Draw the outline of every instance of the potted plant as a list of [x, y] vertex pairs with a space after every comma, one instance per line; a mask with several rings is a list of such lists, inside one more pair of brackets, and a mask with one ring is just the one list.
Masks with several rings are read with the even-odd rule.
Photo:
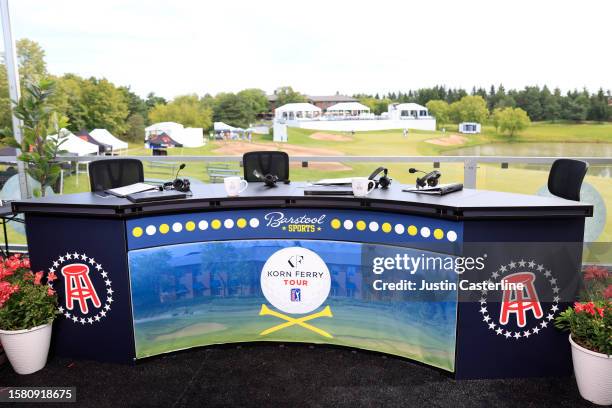
[[52, 322], [58, 313], [56, 292], [46, 283], [51, 282], [57, 278], [54, 273], [50, 273], [45, 277], [43, 272], [32, 272], [29, 259], [18, 254], [14, 254], [10, 257], [0, 261], [0, 341], [11, 364], [18, 374], [30, 374], [43, 368], [46, 363], [50, 343]]
[[570, 332], [569, 341], [571, 346], [574, 371], [580, 394], [585, 399], [599, 405], [612, 405], [612, 285], [610, 281], [610, 274], [606, 268], [597, 266], [590, 266], [585, 269], [584, 277], [585, 281], [585, 301], [577, 302], [558, 316], [555, 320], [556, 327]]

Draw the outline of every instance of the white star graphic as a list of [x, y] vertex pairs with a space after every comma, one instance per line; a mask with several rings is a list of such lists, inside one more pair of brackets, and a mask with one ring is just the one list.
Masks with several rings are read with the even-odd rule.
[[557, 282], [556, 278], [553, 278], [549, 280], [552, 285], [555, 285]]
[[540, 330], [538, 327], [536, 327], [532, 329], [534, 333], [534, 334], [538, 334]]
[[488, 290], [486, 289], [484, 289], [480, 292], [484, 295], [486, 295], [488, 292]]
[[68, 253], [66, 253], [65, 256], [66, 259], [68, 260], [72, 259], [72, 254]]
[[80, 258], [82, 259], [80, 260], [84, 260], [86, 261], [88, 257], [87, 256], [86, 254], [81, 254]]
[[511, 337], [511, 333], [507, 331], [504, 333], [504, 335], [506, 338], [510, 338]]
[[55, 268], [49, 268], [49, 272], [52, 273], [56, 272], [55, 271]]
[[108, 274], [106, 271], [102, 271], [101, 276], [104, 278], [106, 278]]
[[544, 269], [543, 265], [538, 265], [537, 268], [537, 269], [540, 273], [543, 269], [544, 271]]
[[74, 259], [77, 260], [78, 260], [79, 256], [78, 252], [75, 251], [73, 254]]
[[59, 306], [58, 309], [60, 312], [61, 313], [63, 313], [64, 312], [64, 308], [61, 306]]
[[500, 269], [498, 270], [503, 273], [507, 271], [507, 267], [505, 265], [501, 265]]
[[106, 304], [104, 307], [104, 309], [108, 311], [109, 309], [110, 311], [110, 305]]
[[71, 314], [67, 312], [65, 312], [64, 315], [66, 318], [70, 318], [71, 316]]
[[544, 321], [540, 323], [540, 325], [542, 328], [546, 328], [548, 324], [548, 323]]
[[488, 325], [490, 330], [491, 328], [492, 330], [495, 329], [496, 325], [496, 324], [492, 322]]
[[111, 285], [111, 281], [107, 279], [105, 281], [106, 286], [110, 286]]
[[95, 315], [94, 319], [97, 321], [101, 320], [100, 319], [100, 316], [99, 315]]
[[107, 301], [108, 303], [112, 303], [113, 302], [113, 298], [111, 297], [107, 297]]
[[106, 311], [102, 310], [100, 313], [100, 315], [104, 317], [105, 315], [106, 317]]
[[502, 334], [503, 330], [500, 328], [499, 328], [495, 330], [496, 334], [497, 335], [498, 335]]
[[98, 271], [100, 271], [102, 268], [103, 267], [99, 264], [96, 264], [95, 269]]
[[487, 308], [485, 307], [481, 307], [480, 312], [482, 314], [488, 313], [487, 312]]
[[547, 320], [549, 320], [549, 321], [553, 319], [554, 317], [554, 315], [552, 314], [548, 314], [547, 316]]
[[115, 292], [111, 289], [113, 288], [108, 288], [107, 291], [108, 294], [112, 294]]
[[53, 267], [57, 268], [59, 266], [59, 262], [55, 261], [53, 263]]
[[528, 338], [531, 334], [529, 330], [525, 331], [524, 330], [523, 335], [524, 337]]
[[519, 265], [520, 267], [524, 267], [526, 264], [526, 260], [525, 262], [522, 258], [520, 262], [519, 260]]
[[483, 321], [488, 322], [489, 322], [490, 319], [491, 321], [491, 318], [487, 315], [486, 314], [483, 318]]
[[534, 261], [533, 260], [528, 263], [528, 264], [530, 268], [532, 268], [536, 265]]
[[512, 260], [509, 264], [510, 268], [513, 269], [516, 267], [516, 263], [513, 261]]
[[80, 318], [80, 320], [79, 320], [81, 324], [85, 324], [85, 322], [86, 322], [84, 318]]
[[552, 276], [551, 272], [550, 270], [546, 270], [544, 274], [545, 278], [546, 276], [547, 278]]
[[87, 323], [92, 324], [93, 323], [93, 319], [91, 317], [87, 319]]
[[72, 317], [73, 322], [78, 322], [78, 318], [75, 316]]
[[59, 257], [59, 262], [62, 263], [64, 262], [64, 257]]
[[500, 276], [497, 272], [494, 272], [492, 275], [493, 278], [496, 279]]
[[514, 336], [512, 336], [516, 339], [518, 339], [522, 336], [521, 335], [519, 332], [515, 332]]
[[89, 258], [88, 262], [93, 265], [95, 262], [94, 258]]
[[553, 290], [553, 291], [556, 295], [559, 291], [559, 288], [558, 287], [554, 287]]
[[486, 303], [486, 298], [482, 297], [481, 297], [480, 301], [481, 305], [482, 303]]
[[551, 311], [554, 312], [558, 311], [558, 309], [559, 309], [557, 305], [553, 305], [551, 308]]
[[560, 298], [559, 296], [556, 296], [553, 298], [554, 302], [559, 302]]

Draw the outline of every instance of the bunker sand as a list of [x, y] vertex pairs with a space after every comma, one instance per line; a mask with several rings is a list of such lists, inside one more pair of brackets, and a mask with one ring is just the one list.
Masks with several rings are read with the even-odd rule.
[[340, 142], [349, 141], [355, 140], [351, 137], [344, 135], [333, 134], [317, 132], [309, 136], [311, 139], [325, 141], [336, 141]]
[[429, 139], [425, 140], [426, 143], [442, 146], [455, 146], [464, 144], [468, 141], [468, 137], [462, 136], [455, 134], [451, 135], [446, 137], [441, 138]]

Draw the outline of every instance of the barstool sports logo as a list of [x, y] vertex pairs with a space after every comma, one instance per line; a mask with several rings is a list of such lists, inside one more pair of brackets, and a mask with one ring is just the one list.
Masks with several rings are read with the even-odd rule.
[[[558, 304], [560, 300], [558, 283], [551, 270], [533, 260], [522, 260], [516, 261], [512, 260], [507, 264], [502, 265], [492, 273], [488, 282], [510, 284], [522, 284], [522, 290], [506, 289], [494, 295], [501, 296], [496, 307], [491, 306], [488, 300], [491, 294], [486, 288], [481, 291], [480, 306], [479, 312], [483, 322], [492, 333], [503, 338], [516, 341], [537, 335], [552, 326], [555, 316], [559, 310]], [[546, 309], [541, 299], [552, 299], [550, 308]]]
[[[112, 282], [107, 271], [104, 270], [103, 265], [87, 254], [74, 251], [59, 256], [48, 270], [50, 274], [55, 274], [59, 281], [63, 283], [64, 293], [63, 299], [60, 291], [58, 311], [68, 320], [76, 324], [87, 325], [92, 325], [100, 321], [107, 316], [111, 309], [113, 298]], [[53, 287], [54, 281], [49, 281], [49, 286]]]
[[[321, 307], [328, 297], [331, 289], [331, 277], [328, 267], [318, 254], [308, 249], [301, 247], [290, 247], [279, 250], [270, 256], [262, 268], [260, 279], [261, 287], [264, 297], [277, 311], [262, 303], [259, 316], [273, 316], [285, 321], [263, 331], [259, 335], [264, 336], [286, 328], [297, 325], [328, 338], [334, 338], [330, 333], [307, 322], [322, 317], [333, 317], [330, 306], [326, 306], [318, 312], [311, 313]], [[303, 315], [308, 313], [312, 314], [296, 318], [289, 315]]]

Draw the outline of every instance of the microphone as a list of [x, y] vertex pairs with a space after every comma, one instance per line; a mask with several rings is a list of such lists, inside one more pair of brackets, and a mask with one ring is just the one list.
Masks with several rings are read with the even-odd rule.
[[409, 173], [413, 174], [414, 173], [419, 172], [427, 174], [426, 173], [426, 172], [419, 170], [415, 168], [410, 168], [409, 171]]
[[179, 167], [175, 176], [175, 179], [179, 178], [178, 177], [179, 172], [185, 168], [186, 166], [185, 162], [184, 164], [183, 162]]

